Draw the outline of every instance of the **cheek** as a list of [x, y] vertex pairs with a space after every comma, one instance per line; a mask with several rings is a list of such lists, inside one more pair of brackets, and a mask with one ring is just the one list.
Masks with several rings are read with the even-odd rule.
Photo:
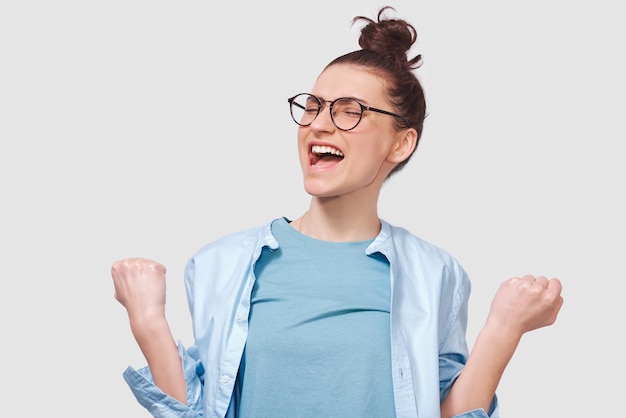
[[303, 144], [306, 138], [308, 131], [307, 133], [307, 128], [303, 127], [299, 127], [297, 130], [297, 136], [298, 146], [304, 145]]
[[299, 157], [302, 162], [308, 158], [308, 148], [306, 144], [307, 131], [306, 133], [305, 130], [307, 129], [299, 128], [297, 132], [297, 148]]
[[387, 138], [383, 137], [372, 137], [368, 138], [362, 138], [361, 141], [353, 143], [354, 149], [359, 154], [360, 158], [371, 162], [376, 165], [380, 164], [387, 156], [389, 149]]

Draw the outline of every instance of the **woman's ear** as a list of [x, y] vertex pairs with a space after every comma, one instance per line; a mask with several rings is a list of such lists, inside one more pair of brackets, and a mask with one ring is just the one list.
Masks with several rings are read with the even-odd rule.
[[389, 162], [396, 164], [400, 163], [410, 157], [414, 150], [417, 144], [417, 134], [416, 130], [412, 128], [408, 128], [398, 133], [398, 136], [394, 144], [389, 153], [387, 158]]

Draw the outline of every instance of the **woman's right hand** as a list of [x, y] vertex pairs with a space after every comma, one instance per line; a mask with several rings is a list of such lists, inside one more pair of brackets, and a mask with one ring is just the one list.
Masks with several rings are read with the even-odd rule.
[[142, 258], [129, 258], [114, 262], [111, 269], [115, 290], [115, 297], [127, 310], [132, 332], [147, 361], [155, 383], [163, 392], [186, 404], [186, 385], [182, 365], [177, 346], [173, 338], [165, 316], [165, 301], [166, 297], [165, 284], [165, 267], [161, 264], [151, 260]]
[[129, 258], [114, 262], [111, 269], [115, 290], [114, 296], [127, 310], [131, 323], [138, 323], [143, 324], [161, 320], [165, 318], [165, 307], [166, 293], [165, 279], [166, 267], [159, 263], [145, 258]]

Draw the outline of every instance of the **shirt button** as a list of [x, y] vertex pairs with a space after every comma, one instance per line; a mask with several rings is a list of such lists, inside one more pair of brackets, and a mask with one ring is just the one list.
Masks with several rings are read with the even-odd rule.
[[224, 383], [228, 383], [229, 381], [229, 377], [226, 375], [222, 375], [221, 378], [221, 382]]
[[244, 312], [239, 312], [237, 315], [237, 320], [243, 320], [246, 316]]

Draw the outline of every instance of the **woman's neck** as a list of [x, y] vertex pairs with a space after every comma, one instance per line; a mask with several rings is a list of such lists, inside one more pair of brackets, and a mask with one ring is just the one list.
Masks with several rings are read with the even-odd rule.
[[374, 238], [379, 233], [381, 226], [377, 211], [376, 205], [364, 205], [358, 202], [348, 204], [340, 198], [320, 198], [314, 197], [311, 201], [309, 210], [293, 222], [293, 227], [300, 232], [308, 236], [325, 241], [342, 242], [360, 241]]

